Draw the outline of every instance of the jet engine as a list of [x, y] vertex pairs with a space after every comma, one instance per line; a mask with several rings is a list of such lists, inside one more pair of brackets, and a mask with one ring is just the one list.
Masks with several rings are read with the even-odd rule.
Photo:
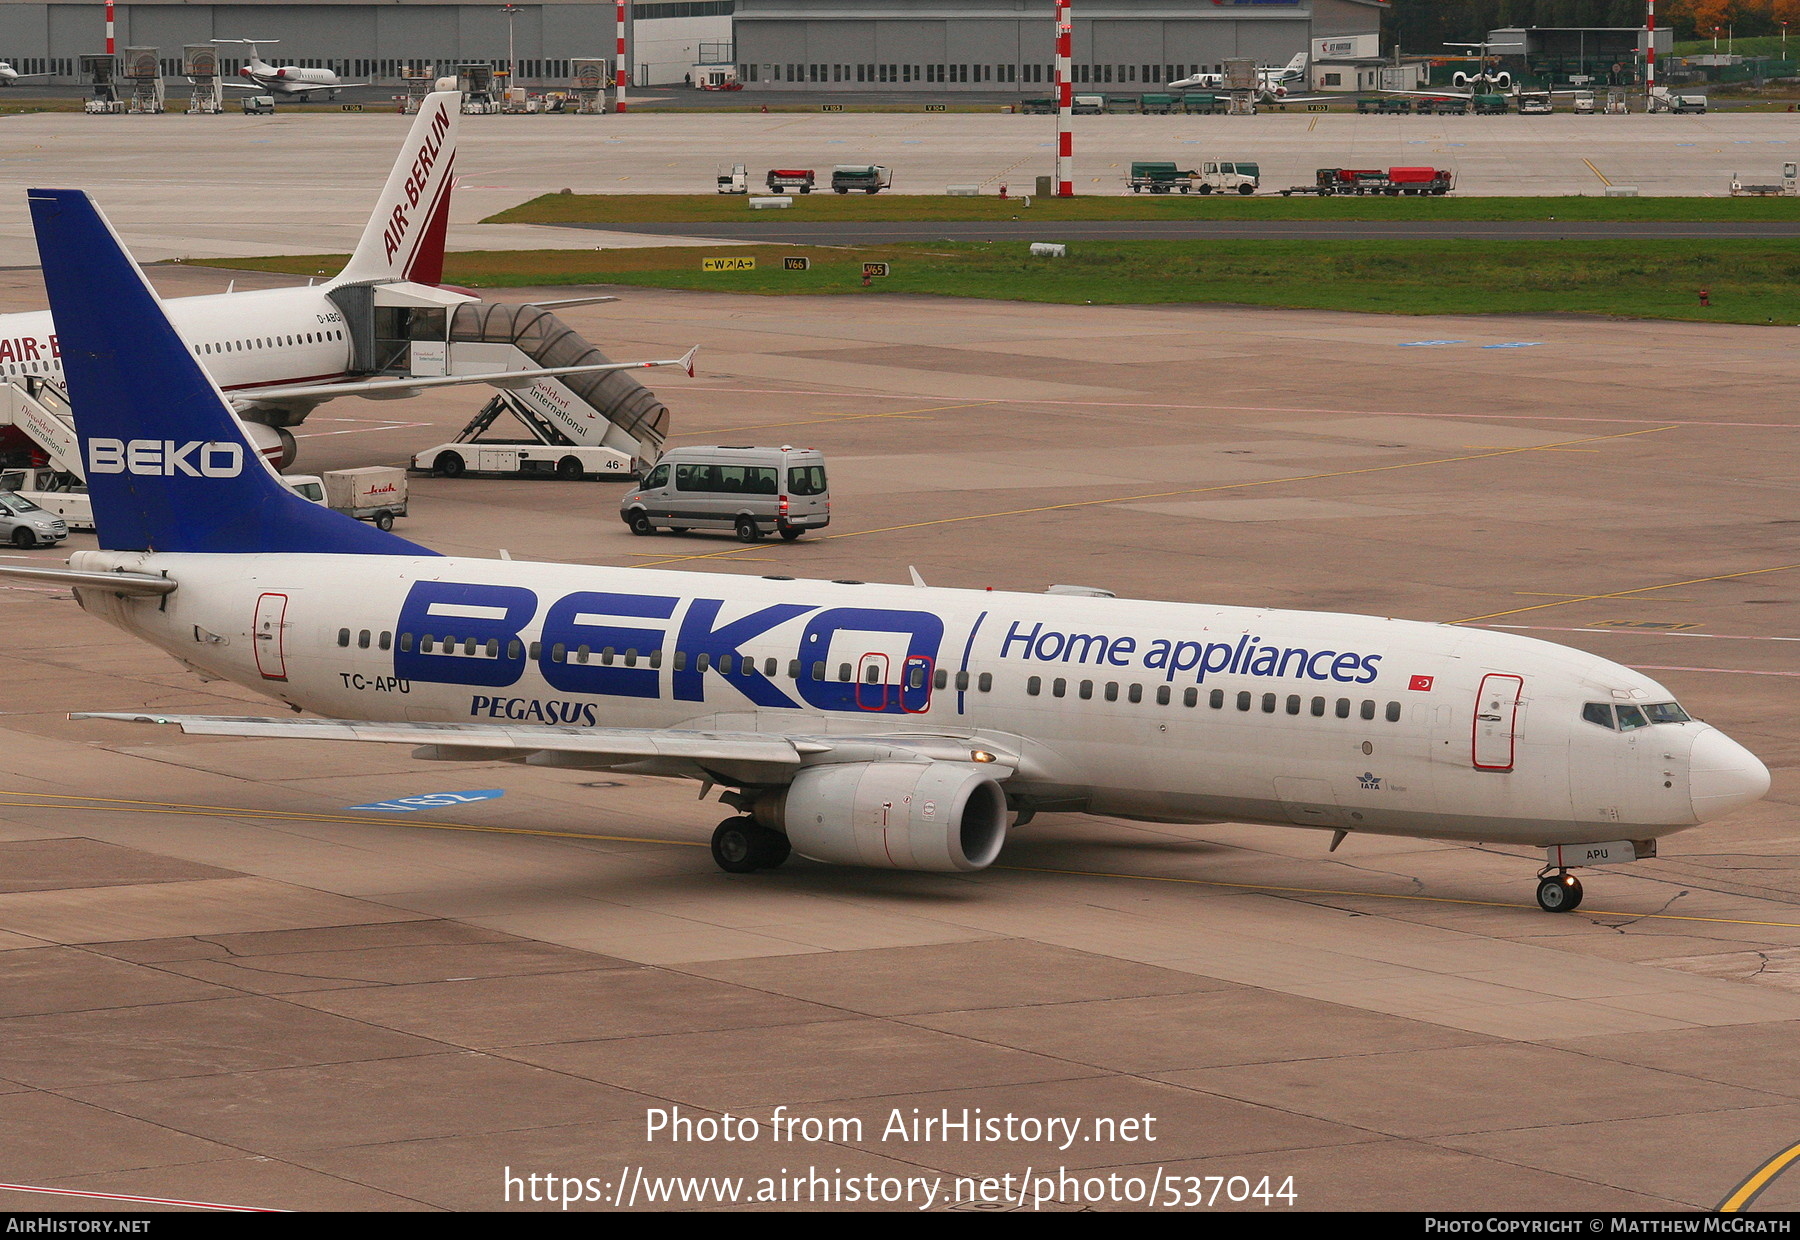
[[997, 857], [1006, 834], [1006, 802], [999, 784], [986, 769], [966, 763], [877, 761], [814, 766], [802, 770], [785, 790], [757, 801], [752, 814], [761, 825], [784, 831], [792, 848], [806, 857], [828, 863], [922, 871], [963, 872], [983, 869]]
[[259, 453], [278, 471], [285, 468], [297, 458], [297, 445], [294, 436], [284, 428], [244, 419], [243, 424], [246, 434]]

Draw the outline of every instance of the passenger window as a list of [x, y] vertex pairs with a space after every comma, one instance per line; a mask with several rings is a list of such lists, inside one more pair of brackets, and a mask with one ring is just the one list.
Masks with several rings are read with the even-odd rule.
[[485, 652], [488, 658], [498, 658], [500, 653], [500, 642], [498, 638], [491, 639], [486, 643]]
[[676, 465], [675, 472], [676, 490], [694, 492], [716, 490], [713, 466], [701, 464], [684, 463]]
[[871, 662], [867, 667], [863, 678], [866, 684], [875, 684], [880, 682], [880, 666]]
[[679, 672], [684, 671], [686, 667], [686, 652], [678, 650], [674, 652], [672, 659], [672, 670]]
[[1616, 708], [1617, 712], [1619, 731], [1626, 731], [1634, 730], [1641, 727], [1648, 726], [1649, 722], [1640, 709], [1633, 705], [1621, 705]]
[[1387, 704], [1386, 713], [1386, 719], [1390, 722], [1399, 722], [1401, 718], [1402, 710], [1400, 702], [1391, 702]]
[[1349, 719], [1351, 711], [1351, 701], [1348, 699], [1337, 699], [1335, 710], [1336, 717], [1343, 719]]
[[1311, 714], [1315, 717], [1323, 717], [1326, 713], [1327, 702], [1325, 698], [1321, 697], [1313, 697], [1311, 704]]
[[1275, 713], [1277, 706], [1277, 695], [1273, 693], [1264, 693], [1262, 701], [1262, 711], [1265, 713]]
[[701, 672], [708, 670], [711, 656], [708, 652], [699, 652], [695, 654], [694, 665], [695, 670]]
[[561, 663], [566, 661], [566, 646], [560, 642], [552, 646], [551, 651], [551, 658], [552, 662]]
[[1222, 709], [1224, 705], [1225, 693], [1222, 689], [1213, 689], [1209, 696], [1209, 704], [1212, 709]]
[[575, 661], [579, 663], [585, 664], [589, 662], [592, 648], [586, 645], [582, 645], [575, 650]]
[[602, 665], [609, 666], [613, 664], [615, 656], [615, 648], [608, 647], [601, 650], [600, 655], [600, 661]]
[[409, 633], [401, 633], [400, 638], [399, 647], [401, 651], [410, 653], [413, 647], [413, 635]]
[[910, 688], [916, 690], [924, 687], [926, 676], [924, 666], [914, 666], [909, 673], [908, 683]]
[[1372, 700], [1364, 700], [1361, 705], [1360, 715], [1363, 720], [1374, 720], [1376, 713], [1376, 703]]
[[509, 640], [507, 647], [507, 659], [515, 661], [521, 659], [523, 652], [523, 643], [517, 638]]
[[367, 649], [371, 646], [372, 635], [370, 630], [361, 630], [358, 635], [357, 644], [359, 649]]
[[[841, 663], [838, 671], [838, 675], [837, 679], [841, 682], [849, 682], [852, 678], [852, 671], [850, 663]], [[966, 683], [958, 687], [966, 687]]]
[[463, 653], [467, 656], [471, 656], [475, 655], [477, 648], [477, 639], [472, 637], [465, 639]]
[[970, 673], [965, 670], [955, 673], [955, 688], [959, 691], [965, 691], [969, 688], [970, 680]]
[[1286, 712], [1290, 715], [1300, 715], [1302, 707], [1302, 698], [1298, 695], [1290, 695], [1287, 700], [1286, 707]]
[[421, 653], [432, 653], [434, 640], [433, 635], [428, 634], [421, 637], [419, 649]]
[[391, 631], [384, 631], [379, 635], [378, 648], [383, 651], [387, 651], [391, 648], [392, 640], [392, 635]]
[[1080, 682], [1078, 694], [1081, 700], [1092, 700], [1094, 683], [1090, 680], [1084, 680]]
[[1193, 687], [1189, 687], [1184, 690], [1183, 701], [1184, 706], [1191, 708], [1196, 706], [1198, 702], [1198, 689]]
[[984, 672], [979, 675], [977, 683], [978, 692], [991, 692], [993, 683], [993, 677], [991, 673]]
[[1041, 691], [1042, 683], [1041, 677], [1033, 676], [1028, 679], [1026, 686], [1028, 696], [1039, 696]]
[[801, 664], [797, 658], [789, 661], [788, 678], [798, 681], [801, 677]]
[[1063, 678], [1058, 678], [1053, 681], [1052, 690], [1053, 696], [1057, 698], [1062, 698], [1066, 696], [1067, 686], [1067, 681]]
[[1240, 691], [1237, 696], [1237, 710], [1248, 712], [1252, 707], [1252, 694], [1247, 691]]
[[350, 643], [350, 629], [344, 628], [339, 630], [337, 640], [338, 647], [348, 647]]
[[1167, 684], [1157, 686], [1156, 700], [1159, 705], [1169, 705], [1172, 696], [1171, 687]]
[[948, 680], [949, 674], [946, 669], [940, 668], [935, 671], [934, 680], [935, 687], [940, 690], [946, 689], [948, 685]]
[[[635, 667], [638, 659], [638, 652], [634, 649], [628, 649], [625, 653], [624, 662], [627, 667]], [[655, 653], [652, 656], [652, 663], [654, 666]]]
[[1140, 684], [1132, 683], [1128, 689], [1128, 700], [1132, 703], [1138, 703], [1142, 701], [1143, 693], [1143, 689]]
[[1116, 702], [1118, 699], [1118, 686], [1117, 682], [1108, 682], [1104, 688], [1104, 697], [1107, 702]]
[[536, 662], [541, 658], [542, 650], [542, 645], [541, 641], [534, 641], [530, 643], [528, 650], [528, 657], [531, 661]]
[[813, 663], [811, 671], [811, 678], [815, 681], [823, 681], [826, 677], [826, 664], [822, 661], [817, 661]]
[[730, 674], [733, 668], [734, 660], [732, 654], [724, 654], [719, 656], [717, 664], [718, 669], [721, 674]]
[[764, 675], [771, 678], [777, 675], [779, 666], [778, 660], [772, 657], [765, 658], [764, 671]]

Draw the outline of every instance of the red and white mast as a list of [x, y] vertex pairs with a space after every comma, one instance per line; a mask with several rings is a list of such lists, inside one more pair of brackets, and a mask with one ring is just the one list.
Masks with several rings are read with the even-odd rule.
[[1656, 51], [1655, 0], [1647, 0], [1647, 30], [1648, 34], [1646, 84], [1647, 98], [1654, 98], [1656, 73]]
[[114, 0], [105, 0], [105, 51], [109, 56], [116, 52], [115, 43]]
[[621, 113], [627, 110], [627, 88], [629, 84], [629, 73], [626, 44], [627, 18], [629, 0], [617, 0], [616, 11], [616, 111]]
[[1057, 149], [1055, 164], [1055, 195], [1061, 197], [1073, 196], [1072, 171], [1073, 150], [1072, 119], [1072, 20], [1070, 14], [1070, 0], [1055, 0], [1056, 7], [1055, 78], [1058, 112]]

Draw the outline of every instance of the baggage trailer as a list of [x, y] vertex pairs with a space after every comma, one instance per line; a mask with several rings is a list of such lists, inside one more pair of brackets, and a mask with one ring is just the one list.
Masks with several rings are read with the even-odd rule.
[[1162, 194], [1170, 192], [1189, 193], [1192, 180], [1200, 174], [1194, 169], [1182, 170], [1174, 162], [1160, 161], [1136, 161], [1131, 164], [1128, 186], [1133, 193], [1146, 192]]
[[1442, 196], [1455, 187], [1455, 171], [1426, 167], [1396, 167], [1387, 169], [1318, 169], [1312, 186], [1293, 186], [1279, 191], [1284, 197], [1298, 194], [1335, 195]]
[[876, 165], [838, 165], [832, 170], [831, 187], [835, 193], [845, 194], [855, 190], [873, 194], [892, 185], [892, 171], [888, 167]]
[[806, 194], [811, 193], [816, 183], [815, 171], [811, 169], [772, 169], [767, 173], [766, 184], [770, 193], [790, 193], [795, 192]]

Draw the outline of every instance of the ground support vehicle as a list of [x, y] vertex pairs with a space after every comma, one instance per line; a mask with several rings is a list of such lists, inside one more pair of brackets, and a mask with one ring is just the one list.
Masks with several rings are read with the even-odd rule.
[[734, 164], [729, 172], [718, 174], [716, 179], [717, 193], [727, 195], [743, 195], [748, 193], [748, 184], [745, 164]]
[[671, 449], [620, 502], [620, 518], [635, 534], [648, 535], [664, 528], [679, 534], [693, 529], [733, 531], [741, 542], [754, 543], [770, 532], [790, 541], [829, 525], [830, 505], [823, 454], [816, 449], [744, 446], [699, 446]]
[[1215, 114], [1225, 105], [1217, 95], [1209, 93], [1185, 93], [1182, 97], [1182, 111], [1187, 114]]
[[1299, 194], [1316, 194], [1320, 196], [1381, 194], [1391, 196], [1442, 196], [1455, 187], [1455, 174], [1453, 170], [1424, 167], [1396, 167], [1388, 169], [1318, 169], [1312, 186], [1295, 186], [1279, 191], [1284, 196]]
[[1182, 170], [1174, 162], [1156, 161], [1136, 161], [1131, 164], [1131, 170], [1128, 185], [1132, 192], [1168, 193], [1172, 192], [1189, 193], [1191, 185], [1191, 180], [1199, 174], [1193, 169]]
[[1260, 165], [1256, 163], [1223, 161], [1203, 161], [1199, 171], [1192, 179], [1194, 192], [1204, 195], [1215, 193], [1234, 193], [1245, 196], [1254, 194], [1260, 186]]
[[766, 186], [771, 193], [810, 193], [816, 185], [816, 175], [813, 169], [773, 169], [768, 172], [766, 179]]
[[0, 491], [11, 492], [62, 519], [69, 531], [90, 532], [95, 528], [91, 504], [84, 482], [76, 475], [47, 466], [0, 469]]
[[844, 194], [853, 190], [873, 194], [892, 185], [892, 170], [884, 166], [874, 165], [838, 165], [832, 170], [831, 187], [834, 192]]
[[391, 528], [395, 518], [406, 516], [408, 508], [408, 481], [404, 470], [397, 467], [373, 466], [329, 472], [322, 476], [326, 506], [359, 520], [368, 520], [385, 530]]
[[1499, 94], [1475, 95], [1470, 102], [1476, 115], [1504, 115], [1510, 112], [1508, 96]]
[[[1800, 196], [1800, 164], [1788, 162], [1783, 165], [1782, 182], [1773, 184], [1769, 183], [1753, 184], [1742, 182], [1734, 172], [1730, 188], [1731, 196]], [[5, 485], [0, 479], [0, 487]]]

